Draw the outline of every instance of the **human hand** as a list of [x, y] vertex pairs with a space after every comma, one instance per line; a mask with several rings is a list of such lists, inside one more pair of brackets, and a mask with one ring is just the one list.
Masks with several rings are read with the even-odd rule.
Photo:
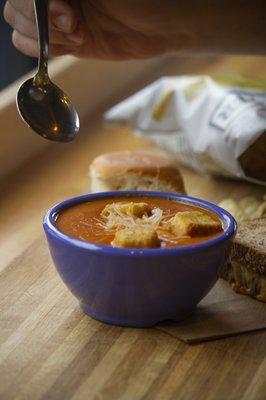
[[[49, 52], [51, 56], [70, 54], [80, 57], [87, 57], [119, 60], [124, 59], [153, 57], [177, 49], [183, 52], [191, 49], [195, 39], [188, 29], [184, 29], [184, 23], [180, 23], [180, 30], [176, 28], [178, 22], [175, 13], [174, 1], [170, 0], [163, 2], [159, 0], [152, 1], [148, 0], [99, 0], [95, 1], [85, 0], [49, 0], [49, 31], [50, 47]], [[37, 31], [32, 0], [8, 0], [5, 5], [4, 14], [6, 20], [14, 29], [12, 39], [16, 48], [27, 55], [37, 57], [39, 52]]]
[[[118, 60], [154, 57], [169, 52], [174, 52], [179, 54], [196, 53], [202, 53], [265, 54], [265, 16], [262, 12], [265, 0], [254, 0], [250, 2], [230, 1], [218, 2], [187, 0], [181, 3], [174, 0], [49, 0], [49, 22], [50, 52], [51, 56], [70, 54], [80, 57], [87, 57]], [[4, 14], [6, 20], [13, 28], [13, 42], [16, 48], [30, 56], [38, 56], [38, 40], [32, 0], [8, 0], [5, 5]]]

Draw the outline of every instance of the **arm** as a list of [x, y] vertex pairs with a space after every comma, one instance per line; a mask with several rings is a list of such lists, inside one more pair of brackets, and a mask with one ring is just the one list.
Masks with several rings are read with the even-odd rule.
[[[50, 0], [49, 5], [50, 31], [50, 55], [72, 54], [78, 57], [85, 57], [120, 60], [126, 59], [154, 57], [166, 53], [189, 54], [221, 53], [246, 54], [265, 54], [266, 23], [265, 0], [237, 1], [188, 0], [181, 2], [174, 0], [73, 0], [69, 1], [59, 0]], [[20, 51], [32, 56], [37, 56], [38, 52], [37, 36], [33, 8], [31, 0], [9, 0], [6, 4], [4, 14], [7, 21], [14, 29], [13, 36], [13, 43]]]

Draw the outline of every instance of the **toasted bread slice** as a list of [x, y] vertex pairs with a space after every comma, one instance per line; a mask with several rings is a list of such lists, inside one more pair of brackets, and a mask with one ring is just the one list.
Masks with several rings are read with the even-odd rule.
[[229, 261], [223, 268], [221, 272], [221, 277], [228, 281], [236, 292], [249, 295], [259, 300], [266, 302], [266, 218], [260, 218], [254, 220], [246, 221], [239, 224], [238, 231], [232, 247]]

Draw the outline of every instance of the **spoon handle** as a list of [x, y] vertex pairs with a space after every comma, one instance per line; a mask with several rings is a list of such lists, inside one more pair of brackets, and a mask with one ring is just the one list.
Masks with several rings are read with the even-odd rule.
[[41, 79], [48, 78], [48, 64], [49, 44], [48, 21], [48, 17], [47, 6], [48, 0], [34, 0], [35, 13], [37, 24], [39, 39], [39, 44], [40, 50], [38, 68], [38, 74]]

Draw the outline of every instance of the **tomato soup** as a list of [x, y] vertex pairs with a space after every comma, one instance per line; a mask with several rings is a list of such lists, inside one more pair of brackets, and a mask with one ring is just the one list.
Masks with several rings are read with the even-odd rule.
[[83, 202], [70, 207], [60, 212], [56, 219], [56, 225], [59, 230], [68, 235], [84, 241], [118, 247], [158, 247], [167, 248], [194, 244], [209, 240], [221, 234], [223, 230], [221, 222], [217, 214], [203, 208], [166, 198], [142, 196], [118, 196], [120, 197], [107, 198]]

